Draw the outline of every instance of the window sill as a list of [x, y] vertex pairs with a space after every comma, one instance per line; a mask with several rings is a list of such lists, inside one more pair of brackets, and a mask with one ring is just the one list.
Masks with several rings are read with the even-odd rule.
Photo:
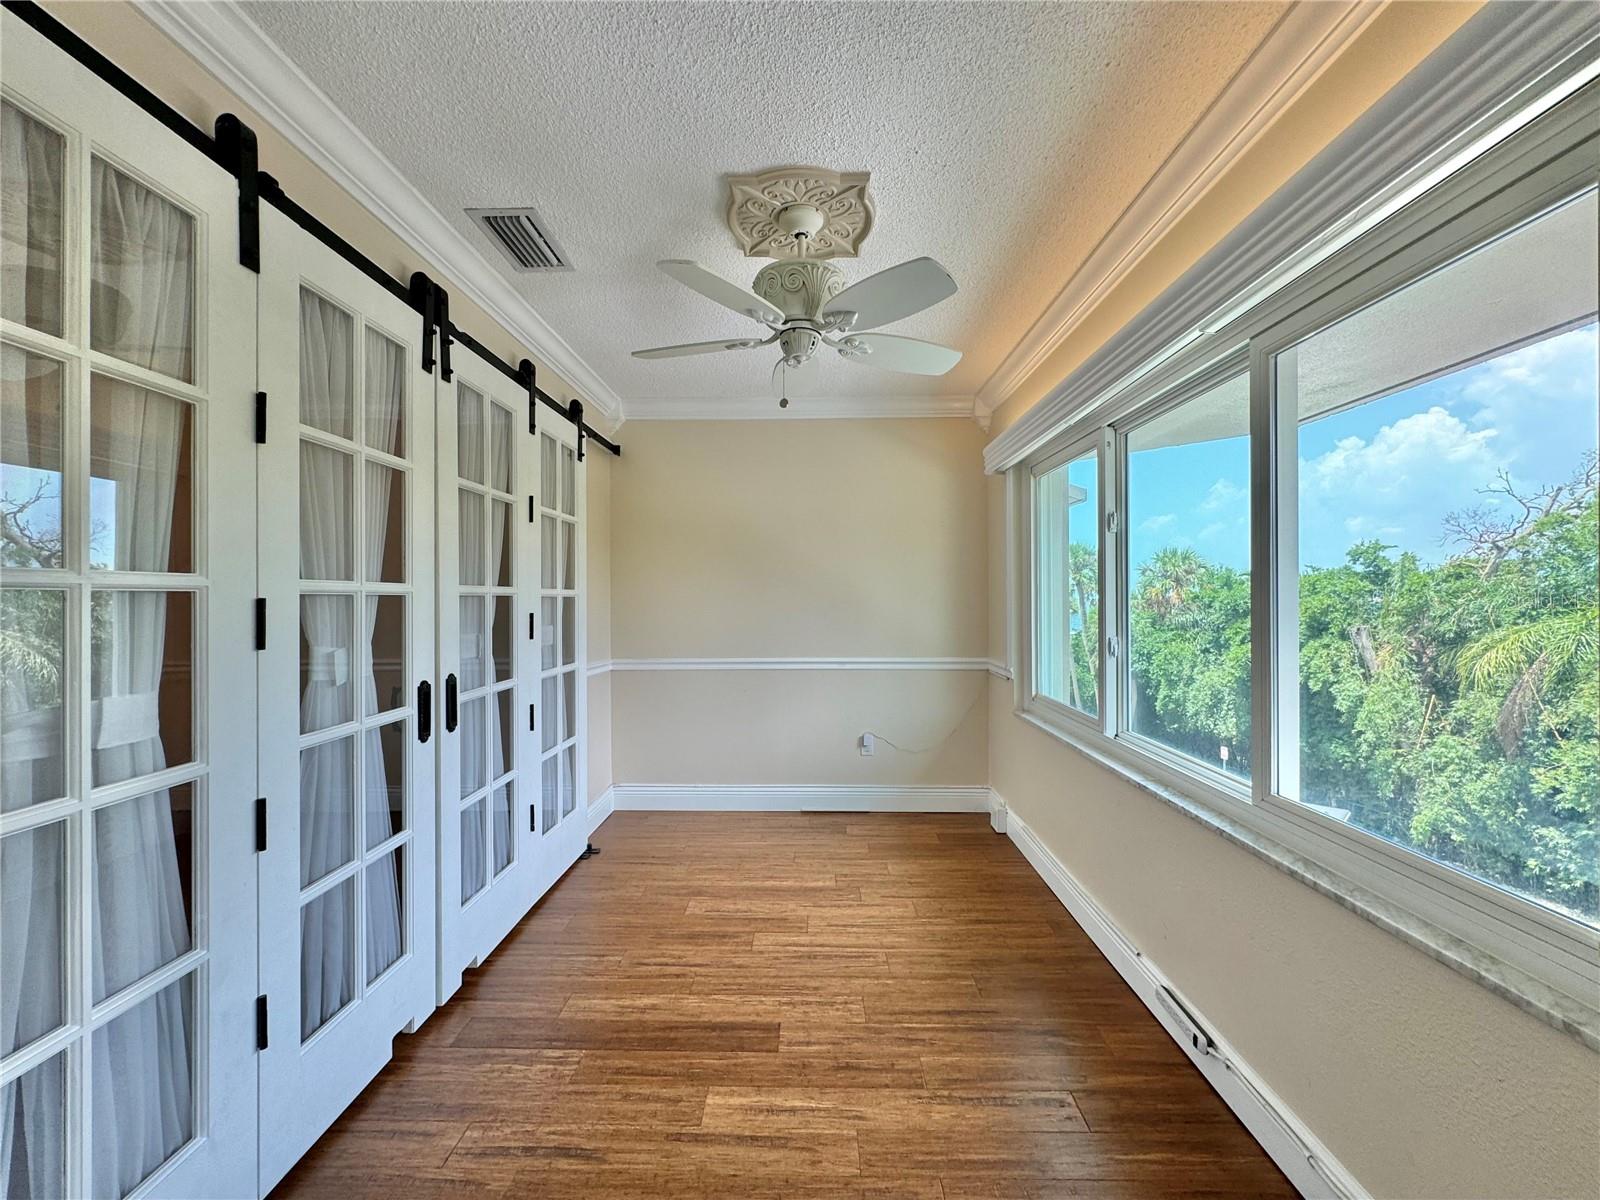
[[1600, 1012], [1547, 981], [1481, 946], [1470, 943], [1397, 902], [1292, 849], [1266, 829], [1270, 816], [1198, 780], [1174, 782], [1170, 769], [1098, 733], [1079, 731], [1024, 705], [1013, 709], [1016, 716], [1111, 772], [1349, 910], [1596, 1051], [1600, 1051]]

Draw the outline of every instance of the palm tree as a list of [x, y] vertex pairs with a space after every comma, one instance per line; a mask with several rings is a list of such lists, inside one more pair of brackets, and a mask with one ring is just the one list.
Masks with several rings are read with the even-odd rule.
[[1552, 613], [1535, 620], [1491, 631], [1462, 648], [1457, 665], [1463, 685], [1476, 689], [1504, 689], [1505, 693], [1496, 722], [1496, 734], [1508, 757], [1514, 755], [1545, 681], [1572, 666], [1591, 660], [1600, 648], [1600, 604], [1583, 608]]
[[1170, 619], [1181, 610], [1207, 567], [1204, 560], [1193, 548], [1170, 546], [1157, 551], [1141, 568], [1139, 578], [1143, 602], [1148, 609], [1164, 620]]

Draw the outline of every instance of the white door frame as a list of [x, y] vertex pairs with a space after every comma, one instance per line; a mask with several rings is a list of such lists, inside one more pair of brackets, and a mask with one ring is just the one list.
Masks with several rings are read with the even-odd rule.
[[[459, 696], [457, 728], [444, 716], [438, 744], [438, 1003], [443, 1004], [460, 986], [464, 969], [482, 964], [534, 902], [536, 836], [522, 815], [538, 787], [537, 735], [529, 716], [537, 696], [537, 649], [532, 633], [538, 608], [539, 522], [529, 517], [539, 486], [538, 440], [528, 429], [528, 392], [475, 355], [457, 354], [451, 381], [438, 381], [437, 430], [438, 677], [447, 698], [453, 688]], [[483, 541], [482, 584], [462, 583], [462, 497], [471, 496], [492, 531], [495, 507], [502, 505], [511, 556], [506, 586], [489, 577], [495, 553], [487, 538]], [[489, 753], [481, 785], [464, 793], [462, 781], [464, 736], [492, 737], [498, 721], [511, 748], [511, 760], [497, 776]], [[483, 461], [474, 468], [463, 466], [459, 418], [465, 404], [482, 406]], [[483, 867], [478, 887], [463, 899], [463, 842], [469, 831], [480, 840]], [[463, 599], [484, 603], [481, 645], [467, 647], [461, 617]], [[492, 480], [496, 434], [510, 442], [510, 480]], [[511, 860], [497, 871], [498, 822], [504, 797]], [[509, 668], [496, 665], [496, 646], [509, 656]], [[483, 824], [474, 830], [473, 812], [482, 813]]]
[[[5, 570], [4, 584], [59, 589], [65, 596], [64, 646], [61, 722], [67, 795], [0, 814], [0, 833], [20, 836], [54, 823], [64, 829], [64, 1023], [13, 1052], [0, 1066], [5, 1084], [65, 1054], [65, 1194], [89, 1195], [94, 1183], [94, 1090], [124, 1082], [95, 1063], [103, 1030], [172, 986], [191, 986], [192, 1135], [129, 1193], [142, 1197], [255, 1195], [256, 1058], [254, 1046], [256, 858], [251, 833], [256, 778], [253, 614], [256, 458], [249, 431], [256, 348], [255, 278], [237, 259], [236, 181], [8, 11], [0, 19], [5, 99], [65, 136], [63, 335], [57, 336], [0, 321], [6, 341], [62, 363], [62, 567]], [[98, 157], [191, 214], [195, 275], [193, 382], [184, 382], [89, 348], [91, 157]], [[192, 574], [90, 568], [90, 373], [164, 393], [190, 405]], [[92, 787], [94, 753], [111, 719], [90, 698], [91, 594], [96, 589], [189, 593], [193, 640], [190, 759], [136, 779]], [[95, 998], [95, 824], [117, 803], [187, 785], [191, 790], [190, 949], [102, 999]], [[159, 693], [163, 714], [170, 716], [165, 667]], [[120, 1115], [126, 1100], [110, 1099], [110, 1112]]]
[[[414, 310], [275, 210], [263, 205], [261, 299], [262, 388], [268, 395], [267, 441], [262, 450], [260, 576], [267, 607], [267, 635], [261, 674], [261, 787], [269, 808], [267, 851], [261, 856], [261, 977], [269, 1003], [269, 1046], [261, 1055], [260, 1193], [268, 1191], [390, 1059], [395, 1035], [419, 1026], [433, 1010], [436, 948], [433, 874], [436, 868], [435, 746], [439, 724], [439, 693], [434, 676], [434, 379], [420, 364], [421, 319]], [[376, 700], [379, 706], [405, 715], [394, 753], [404, 765], [404, 827], [369, 847], [359, 782], [352, 790], [353, 859], [301, 887], [301, 745], [353, 738], [352, 769], [366, 772], [368, 637], [367, 597], [398, 593], [407, 597], [404, 678]], [[370, 457], [357, 416], [349, 441], [306, 430], [300, 416], [300, 298], [303, 285], [353, 316], [358, 368], [352, 405], [360, 414], [368, 327], [405, 348], [404, 461]], [[351, 581], [303, 584], [300, 577], [300, 460], [302, 439], [353, 455]], [[321, 1026], [302, 1038], [301, 968], [302, 906], [338, 887], [354, 898], [351, 993]], [[405, 581], [387, 586], [362, 582], [368, 462], [400, 465], [406, 478]], [[368, 980], [367, 909], [376, 865], [401, 847], [401, 957]], [[353, 646], [311, 649], [312, 666], [302, 664], [301, 591], [355, 594]], [[333, 737], [301, 733], [301, 677], [306, 669], [351, 682], [345, 706], [355, 716]]]

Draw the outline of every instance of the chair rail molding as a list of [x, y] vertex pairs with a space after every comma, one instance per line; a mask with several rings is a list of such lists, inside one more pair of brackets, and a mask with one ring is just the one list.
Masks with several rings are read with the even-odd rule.
[[1160, 239], [1179, 222], [1388, 4], [1341, 0], [1336, 3], [1294, 5], [1288, 10], [1120, 216], [1019, 343], [1006, 356], [978, 392], [975, 414], [983, 421], [1038, 369], [1110, 292], [1133, 271]]
[[[687, 671], [791, 671], [795, 670], [938, 671], [994, 671], [998, 664], [982, 657], [823, 657], [709, 658], [617, 658], [604, 665], [604, 669], [614, 673], [630, 672]], [[598, 673], [596, 667], [590, 667], [591, 674]]]
[[285, 139], [411, 247], [578, 392], [587, 413], [596, 414], [613, 430], [626, 418], [619, 395], [543, 318], [472, 242], [445, 218], [278, 46], [236, 4], [177, 0], [144, 0], [137, 7], [145, 17], [272, 126]]

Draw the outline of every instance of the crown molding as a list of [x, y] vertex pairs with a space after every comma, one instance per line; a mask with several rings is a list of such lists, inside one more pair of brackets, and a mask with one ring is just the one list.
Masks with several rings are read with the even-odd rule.
[[995, 410], [1053, 354], [1101, 301], [1131, 273], [1162, 237], [1201, 201], [1209, 190], [1387, 5], [1388, 0], [1340, 0], [1336, 3], [1293, 4], [1114, 224], [1027, 333], [998, 366], [977, 394], [976, 413], [982, 419]]
[[762, 394], [748, 397], [671, 397], [635, 398], [628, 401], [628, 419], [635, 421], [664, 420], [777, 420], [952, 417], [973, 418], [977, 415], [973, 396], [929, 396], [907, 395], [815, 398], [794, 398], [787, 409], [779, 409], [773, 396]]
[[152, 23], [407, 244], [448, 276], [454, 285], [575, 389], [588, 412], [595, 412], [613, 429], [625, 418], [620, 397], [533, 308], [481, 251], [414, 187], [305, 73], [235, 4], [173, 0], [139, 0], [138, 9]]
[[1576, 3], [1485, 5], [1155, 299], [986, 446], [985, 471], [1005, 471], [1047, 443], [1082, 408], [1115, 394], [1182, 354], [1193, 358], [1237, 325], [1242, 316], [1415, 199], [1434, 184], [1596, 76], [1600, 29], [1592, 4]]

